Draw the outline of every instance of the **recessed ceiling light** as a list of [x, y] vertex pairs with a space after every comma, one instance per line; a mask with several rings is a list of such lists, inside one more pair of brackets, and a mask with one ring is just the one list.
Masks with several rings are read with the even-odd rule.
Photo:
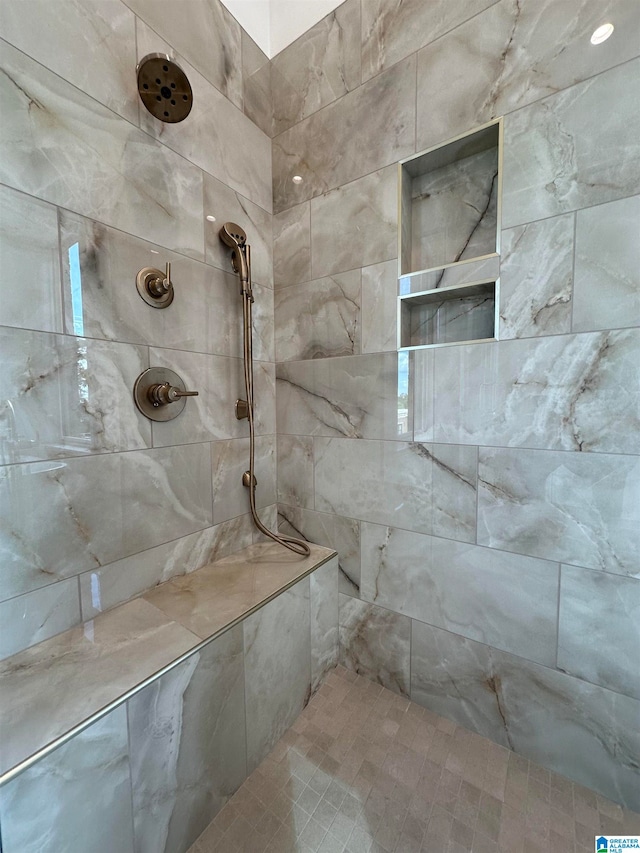
[[207, 215], [206, 217], [207, 221], [211, 222], [215, 222], [216, 221], [216, 217], [212, 215]]
[[298, 175], [294, 175], [292, 179], [293, 183], [298, 184], [302, 183], [304, 181], [303, 180], [302, 176]]
[[590, 40], [592, 44], [596, 45], [606, 41], [610, 37], [614, 30], [614, 25], [610, 23], [605, 23], [597, 28], [593, 33]]

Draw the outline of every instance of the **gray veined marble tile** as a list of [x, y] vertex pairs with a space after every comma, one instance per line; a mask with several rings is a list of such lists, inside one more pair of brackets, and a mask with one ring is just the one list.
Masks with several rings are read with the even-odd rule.
[[136, 378], [148, 365], [147, 349], [129, 345], [6, 328], [0, 330], [0, 349], [3, 354], [5, 400], [0, 405], [0, 463], [5, 464], [145, 448], [152, 446], [150, 422], [140, 414], [132, 403], [132, 389]]
[[82, 850], [88, 853], [134, 853], [126, 710], [120, 706], [17, 777], [3, 789], [0, 803], [3, 849], [6, 853], [57, 853]]
[[360, 588], [360, 521], [328, 513], [321, 513], [297, 507], [280, 504], [278, 510], [279, 530], [286, 534], [293, 535], [311, 542], [335, 549], [338, 553], [339, 592], [358, 598]]
[[2, 261], [2, 275], [0, 279], [0, 325], [51, 331], [62, 331], [62, 317], [57, 213], [54, 207], [0, 185], [0, 257]]
[[430, 441], [434, 440], [435, 380], [434, 370], [435, 366], [435, 350], [419, 350], [411, 353], [409, 392], [409, 403], [413, 410], [413, 437], [415, 441]]
[[313, 509], [314, 504], [313, 467], [313, 438], [309, 436], [302, 436], [281, 434], [277, 436], [277, 463], [278, 479], [277, 490], [278, 502], [289, 506]]
[[414, 621], [412, 627], [411, 698], [422, 705], [606, 796], [635, 810], [640, 807], [638, 760], [640, 741], [637, 722], [640, 712], [640, 703], [635, 700], [439, 629]]
[[362, 527], [362, 571], [361, 594], [362, 599], [430, 624], [546, 665], [555, 667], [556, 651], [559, 566], [555, 563], [392, 528], [364, 523]]
[[224, 5], [216, 0], [181, 0], [179, 10], [166, 0], [160, 3], [155, 0], [126, 0], [129, 7], [161, 36], [169, 40], [175, 49], [181, 52], [190, 63], [225, 96], [240, 108], [242, 104], [241, 27]]
[[638, 555], [640, 548], [640, 460], [634, 456], [606, 455], [488, 448], [480, 450], [479, 461], [478, 517], [478, 544], [624, 575], [639, 575]]
[[475, 541], [476, 494], [476, 448], [448, 445], [379, 441], [355, 441], [339, 438], [315, 438], [315, 475], [316, 509], [380, 524], [385, 524], [424, 533], [444, 536], [462, 541]]
[[43, 641], [80, 623], [80, 612], [77, 581], [74, 577], [50, 585], [4, 602], [0, 604], [0, 659], [6, 658], [30, 646]]
[[[636, 108], [640, 60], [634, 60], [518, 111], [504, 120], [503, 226], [508, 227], [640, 193], [640, 117]], [[606, 122], [597, 120], [604, 106], [615, 103], [616, 109], [608, 112]]]
[[[266, 526], [271, 532], [278, 533], [278, 504], [272, 504], [257, 510], [257, 514], [262, 524]], [[272, 541], [267, 537], [254, 525], [252, 520], [253, 530], [253, 544], [268, 542]]]
[[425, 3], [420, 0], [410, 0], [400, 3], [395, 0], [367, 0], [362, 6], [362, 49], [363, 79], [368, 79], [393, 64], [399, 61], [494, 3], [494, 0], [455, 0], [444, 3]]
[[[410, 57], [274, 138], [273, 143], [274, 211], [278, 212], [396, 162], [414, 152], [415, 124], [415, 57]], [[291, 182], [294, 175], [302, 176], [303, 182], [296, 184]]]
[[[505, 115], [519, 108], [580, 82], [638, 55], [636, 34], [639, 22], [637, 6], [633, 0], [578, 0], [570, 6], [550, 0], [501, 0], [472, 19], [454, 29], [425, 47], [418, 53], [418, 105], [417, 150], [429, 147], [501, 115]], [[590, 44], [590, 36], [597, 26], [608, 20], [615, 21], [615, 36], [597, 47]], [[537, 216], [518, 220], [524, 222]]]
[[285, 361], [324, 358], [332, 356], [358, 355], [361, 348], [361, 273], [358, 269], [298, 285], [279, 289], [275, 295], [276, 345], [276, 361]]
[[311, 227], [312, 273], [315, 278], [380, 262], [397, 256], [397, 167], [391, 166], [349, 183], [311, 201]]
[[4, 565], [3, 590], [7, 596], [14, 596], [103, 565], [170, 540], [210, 526], [212, 517], [209, 444], [198, 444], [179, 447], [92, 456], [81, 458], [0, 467], [0, 514], [5, 521], [0, 536], [0, 550]]
[[311, 245], [310, 202], [305, 202], [273, 216], [273, 248], [274, 284], [276, 288], [311, 280]]
[[[276, 433], [276, 365], [257, 361], [254, 365], [254, 397], [256, 434], [270, 435]], [[244, 398], [245, 394], [240, 394]]]
[[576, 246], [573, 317], [573, 331], [579, 331], [640, 325], [640, 195], [579, 211], [576, 217]]
[[337, 665], [339, 654], [338, 615], [339, 608], [338, 577], [338, 557], [334, 557], [310, 575], [310, 616], [311, 638], [311, 688], [314, 692], [320, 685], [328, 672]]
[[571, 328], [574, 232], [574, 214], [566, 214], [502, 231], [500, 270], [500, 339], [506, 339], [569, 333]]
[[244, 621], [245, 681], [247, 720], [247, 762], [249, 772], [257, 766], [306, 705], [311, 692], [311, 655], [309, 595], [309, 579], [305, 578], [278, 596]]
[[397, 278], [397, 260], [390, 260], [383, 263], [367, 266], [362, 269], [361, 325], [362, 353], [393, 351], [397, 350], [397, 325], [396, 320], [398, 287]]
[[136, 851], [140, 853], [184, 853], [246, 778], [246, 749], [242, 626], [236, 626], [129, 700], [128, 705]]
[[153, 240], [190, 256], [202, 259], [204, 255], [202, 220], [202, 175], [200, 170], [111, 111], [3, 42], [2, 61], [4, 71], [0, 93], [4, 119], [0, 129], [0, 180], [18, 189], [141, 237]]
[[275, 362], [274, 295], [274, 290], [255, 284], [253, 288], [254, 301], [252, 306], [253, 338], [253, 358], [258, 361]]
[[89, 4], [76, 0], [57, 0], [56, 4], [43, 0], [29, 0], [28, 5], [21, 0], [6, 0], [0, 12], [0, 28], [4, 39], [106, 106], [136, 125], [138, 120], [138, 98], [135, 73], [136, 59], [135, 16], [120, 0], [94, 0]]
[[640, 414], [635, 392], [640, 376], [640, 330], [622, 330], [610, 332], [560, 336], [440, 349], [436, 354], [435, 439], [473, 444], [619, 453], [640, 453]]
[[360, 66], [360, 2], [356, 0], [347, 0], [309, 29], [299, 38], [275, 56], [271, 63], [272, 69], [274, 121], [274, 134], [278, 134], [359, 86], [361, 81]]
[[[249, 467], [249, 438], [227, 441], [216, 441], [211, 445], [214, 513], [214, 520], [217, 524], [248, 512], [249, 508], [249, 497], [247, 488], [242, 484], [242, 476]], [[255, 454], [256, 504], [259, 508], [276, 503], [276, 440], [274, 435], [256, 437]]]
[[[189, 65], [172, 47], [142, 22], [137, 22], [138, 61], [150, 53], [162, 52], [176, 59], [189, 78], [193, 92], [193, 107], [188, 117], [178, 124], [159, 122], [145, 108], [140, 110], [141, 127], [151, 135], [207, 172], [230, 186], [265, 210], [271, 213], [272, 203], [271, 166], [271, 140], [236, 106], [223, 95], [200, 73]], [[240, 61], [239, 49], [236, 61]], [[185, 15], [184, 8], [180, 17]]]
[[339, 594], [340, 664], [401, 695], [408, 696], [410, 687], [410, 644], [411, 620], [407, 617], [351, 597]]
[[[216, 222], [205, 221], [205, 249], [207, 262], [227, 272], [232, 272], [231, 251], [219, 238], [219, 232], [224, 222], [232, 221], [238, 224], [247, 232], [247, 240], [251, 248], [252, 282], [273, 288], [273, 266], [272, 215], [265, 210], [219, 180], [205, 173], [204, 178], [204, 209], [205, 217], [211, 215], [216, 217]], [[236, 291], [239, 300], [239, 287]]]
[[460, 261], [436, 270], [427, 271], [399, 276], [398, 287], [399, 294], [404, 295], [436, 289], [444, 289], [460, 285], [497, 280], [500, 275], [500, 257], [496, 252], [487, 257]]
[[107, 565], [99, 569], [81, 574], [79, 578], [82, 614], [84, 622], [130, 599], [149, 589], [178, 575], [189, 573], [253, 543], [253, 525], [249, 515], [243, 515], [233, 519], [147, 550]]
[[562, 566], [560, 596], [558, 652], [558, 669], [623, 694], [640, 699], [640, 680], [637, 663], [640, 646], [640, 579], [621, 577], [571, 566]]
[[[92, 337], [240, 357], [242, 312], [236, 276], [131, 236], [88, 219], [61, 210], [60, 215], [63, 282], [65, 310], [65, 329], [69, 334], [80, 333]], [[135, 284], [138, 271], [146, 266], [164, 270], [166, 262], [173, 264], [171, 272], [176, 294], [171, 306], [160, 311], [151, 309], [139, 296]]]
[[277, 410], [278, 432], [301, 435], [338, 435], [353, 438], [398, 439], [398, 358], [394, 352], [360, 356], [278, 364], [276, 369], [277, 387]]
[[243, 108], [246, 115], [266, 133], [269, 137], [273, 136], [273, 109], [272, 74], [270, 60], [247, 33], [243, 28], [241, 32], [242, 54], [243, 100]]

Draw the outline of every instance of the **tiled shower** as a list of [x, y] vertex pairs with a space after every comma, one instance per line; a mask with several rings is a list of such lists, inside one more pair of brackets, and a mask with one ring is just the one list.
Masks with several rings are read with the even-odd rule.
[[[0, 126], [0, 330], [5, 392], [0, 400], [0, 653], [7, 660], [147, 591], [256, 542], [241, 481], [248, 453], [247, 423], [235, 419], [232, 405], [241, 393], [241, 310], [237, 281], [216, 231], [224, 220], [241, 222], [252, 246], [256, 362], [258, 506], [265, 524], [338, 551], [340, 659], [343, 666], [413, 702], [636, 811], [640, 810], [640, 330], [640, 22], [636, 0], [348, 0], [270, 61], [218, 0], [5, 0], [0, 10], [2, 115]], [[497, 340], [398, 352], [398, 163], [503, 116]], [[194, 91], [194, 112], [179, 125], [162, 124], [145, 112], [136, 92], [135, 63], [153, 51], [168, 53], [186, 70]], [[155, 365], [175, 369], [199, 394], [175, 421], [152, 425], [133, 406], [130, 389], [141, 370]], [[171, 262], [176, 296], [170, 311], [153, 311], [135, 293], [137, 271]], [[129, 749], [121, 721], [114, 716], [107, 740], [121, 757]], [[215, 685], [217, 663], [194, 662], [194, 696], [199, 678]], [[616, 24], [611, 40], [592, 46], [589, 36], [606, 19]], [[472, 235], [483, 219], [480, 205], [469, 213]], [[229, 660], [239, 655], [237, 633], [227, 639]]]

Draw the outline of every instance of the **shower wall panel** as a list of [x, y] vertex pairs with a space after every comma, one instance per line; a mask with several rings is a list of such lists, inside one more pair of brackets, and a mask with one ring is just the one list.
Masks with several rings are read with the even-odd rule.
[[[344, 40], [344, 67], [361, 66], [363, 83], [308, 113], [274, 137], [274, 287], [276, 291], [277, 416], [282, 448], [279, 477], [280, 526], [340, 551], [342, 663], [632, 808], [640, 809], [637, 730], [640, 708], [637, 665], [640, 528], [639, 254], [640, 120], [637, 108], [640, 10], [634, 0], [613, 0], [605, 6], [615, 34], [598, 47], [588, 41], [604, 15], [600, 0], [401, 3], [390, 0], [362, 0], [360, 45]], [[397, 160], [452, 138], [504, 115], [503, 229], [501, 233], [500, 342], [447, 347], [407, 356], [396, 354], [397, 240]], [[327, 90], [336, 57], [323, 54], [311, 70], [302, 66], [300, 44], [277, 57], [281, 67], [298, 65], [299, 81], [314, 75], [314, 91]], [[361, 274], [361, 295], [337, 294], [336, 284]], [[327, 19], [302, 37], [311, 50], [332, 23]], [[316, 298], [315, 283], [329, 275], [328, 301]], [[356, 328], [352, 352], [344, 353], [348, 330]], [[287, 89], [274, 75], [275, 102]]]

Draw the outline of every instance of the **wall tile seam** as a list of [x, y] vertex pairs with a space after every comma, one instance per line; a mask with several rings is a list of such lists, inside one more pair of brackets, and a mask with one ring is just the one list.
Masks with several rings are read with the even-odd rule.
[[303, 359], [298, 358], [277, 360], [275, 363], [276, 368], [282, 365], [295, 365], [302, 364], [307, 365], [311, 364], [324, 363], [341, 359], [350, 359], [385, 356], [398, 356], [398, 350], [380, 350], [376, 351], [352, 353], [332, 354], [320, 357]]
[[[405, 617], [411, 619], [412, 625], [411, 633], [413, 633], [413, 623], [421, 624], [482, 646], [501, 655], [505, 655], [518, 661], [524, 661], [552, 672], [559, 674], [568, 679], [572, 679], [582, 684], [597, 688], [615, 696], [621, 696], [636, 703], [640, 713], [640, 700], [636, 697], [586, 679], [561, 669], [553, 667], [500, 648], [491, 645], [485, 642], [473, 639], [433, 624], [410, 617]], [[390, 609], [368, 602], [364, 602], [372, 606], [387, 610]], [[402, 616], [407, 615], [391, 610], [389, 612]], [[350, 598], [343, 593], [340, 593], [346, 598]]]
[[133, 753], [133, 739], [132, 734], [131, 719], [130, 698], [124, 702], [125, 715], [127, 734], [127, 760], [129, 780], [129, 786], [131, 802], [131, 832], [132, 846], [135, 851], [136, 838], [135, 827], [135, 816], [136, 812], [134, 798], [133, 771], [131, 765], [131, 757]]
[[[223, 184], [235, 193], [258, 207], [271, 217], [274, 212], [263, 207], [256, 201], [243, 195], [240, 191], [231, 186], [226, 184], [218, 178], [208, 172], [199, 165], [190, 160], [182, 153], [156, 137], [138, 124], [126, 118], [101, 102], [94, 97], [65, 78], [58, 74], [11, 43], [0, 37], [0, 43], [6, 44], [49, 74], [54, 76], [66, 85], [70, 86], [78, 92], [85, 98], [89, 99], [97, 104], [103, 109], [108, 111], [115, 117], [146, 136], [150, 140], [168, 150], [177, 156], [191, 167], [197, 169], [202, 175], [206, 175], [210, 178]], [[24, 192], [20, 188], [5, 184], [4, 185], [18, 192]], [[32, 197], [49, 204], [53, 204], [45, 199], [33, 195]], [[90, 218], [79, 212], [69, 209], [69, 212], [75, 213], [86, 218]], [[104, 223], [100, 223], [110, 227], [115, 227]], [[26, 195], [32, 195], [28, 193], [22, 193]]]

